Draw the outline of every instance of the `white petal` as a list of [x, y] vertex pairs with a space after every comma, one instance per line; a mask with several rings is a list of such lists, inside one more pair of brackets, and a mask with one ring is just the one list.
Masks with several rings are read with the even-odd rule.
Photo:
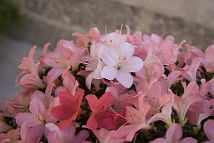
[[105, 64], [112, 67], [116, 65], [119, 57], [115, 50], [111, 48], [107, 47], [103, 48], [103, 49], [101, 53], [100, 57]]
[[86, 78], [86, 85], [88, 89], [91, 89], [91, 84], [94, 77], [94, 72], [91, 72]]
[[119, 45], [119, 47], [118, 52], [121, 57], [126, 57], [126, 59], [129, 59], [134, 53], [135, 48], [134, 47], [132, 44], [125, 42]]
[[111, 80], [115, 79], [117, 72], [116, 68], [107, 66], [105, 67], [104, 67], [101, 73], [101, 75], [104, 79], [105, 78], [109, 80]]
[[116, 78], [124, 87], [129, 88], [130, 88], [133, 83], [133, 78], [131, 74], [127, 72], [122, 71], [118, 71], [116, 77]]
[[123, 63], [123, 64], [121, 68], [122, 71], [131, 72], [136, 72], [140, 71], [143, 67], [143, 60], [138, 57], [134, 56], [132, 57]]

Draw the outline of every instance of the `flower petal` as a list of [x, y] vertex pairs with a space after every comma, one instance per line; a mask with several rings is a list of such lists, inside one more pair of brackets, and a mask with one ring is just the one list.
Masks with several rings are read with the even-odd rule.
[[30, 113], [18, 113], [16, 117], [16, 123], [21, 126], [21, 125], [25, 123], [27, 125], [30, 127], [38, 125], [42, 124], [41, 123], [37, 118], [37, 117]]
[[143, 60], [135, 56], [132, 57], [128, 60], [124, 62], [121, 68], [121, 70], [128, 72], [136, 72], [142, 69], [143, 67]]
[[154, 140], [150, 143], [167, 143], [167, 140], [163, 138], [158, 138]]
[[44, 127], [42, 126], [35, 126], [29, 129], [27, 134], [26, 135], [26, 142], [29, 143], [38, 143], [40, 140], [44, 132]]
[[129, 88], [130, 88], [133, 83], [133, 78], [130, 73], [122, 71], [118, 71], [116, 77], [116, 78], [124, 87]]
[[61, 143], [62, 141], [62, 134], [59, 128], [56, 124], [52, 123], [47, 123], [45, 126], [45, 137], [47, 138], [48, 142], [55, 143]]
[[131, 58], [134, 53], [135, 48], [134, 47], [132, 44], [125, 42], [119, 45], [119, 47], [118, 52], [121, 57], [126, 57], [127, 59]]
[[104, 79], [105, 78], [109, 80], [111, 80], [115, 79], [117, 72], [116, 68], [107, 66], [105, 67], [104, 67], [101, 73], [101, 75]]
[[182, 139], [180, 143], [197, 143], [197, 140], [191, 137], [187, 137], [183, 139]]
[[116, 65], [117, 63], [117, 61], [119, 57], [115, 50], [111, 48], [107, 47], [104, 47], [100, 55], [100, 57], [105, 64], [112, 67]]
[[179, 140], [182, 136], [182, 129], [180, 125], [178, 124], [174, 124], [167, 130], [166, 135], [166, 139], [170, 142], [174, 140]]
[[213, 133], [214, 129], [214, 120], [210, 120], [206, 121], [203, 128], [204, 128], [204, 131], [208, 139], [212, 141], [214, 140], [214, 131]]
[[91, 84], [94, 77], [94, 72], [91, 72], [86, 78], [86, 85], [88, 89], [91, 89]]

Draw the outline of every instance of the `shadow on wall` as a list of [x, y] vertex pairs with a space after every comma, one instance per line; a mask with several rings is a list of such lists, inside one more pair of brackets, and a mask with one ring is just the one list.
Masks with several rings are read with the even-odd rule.
[[25, 19], [23, 15], [21, 13], [19, 6], [12, 0], [1, 0], [0, 3], [0, 32], [2, 32], [6, 30], [12, 26], [19, 26], [24, 24], [24, 19]]

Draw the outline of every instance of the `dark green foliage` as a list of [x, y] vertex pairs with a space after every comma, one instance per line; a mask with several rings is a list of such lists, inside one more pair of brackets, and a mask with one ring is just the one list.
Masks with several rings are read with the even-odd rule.
[[183, 92], [184, 94], [184, 89], [182, 83], [181, 85], [181, 81], [178, 82], [173, 84], [170, 88], [173, 92], [175, 94], [178, 96], [182, 96]]
[[48, 72], [52, 69], [49, 67], [43, 67], [40, 69], [39, 76], [42, 80], [43, 78], [43, 77], [47, 76]]
[[203, 126], [200, 127], [202, 128], [198, 128], [188, 122], [182, 127], [183, 133], [183, 138], [188, 137], [192, 137], [199, 141], [200, 142], [202, 142], [207, 140], [207, 138], [203, 131]]
[[74, 76], [76, 77], [76, 79], [79, 83], [79, 87], [83, 89], [84, 89], [85, 93], [85, 95], [92, 94], [96, 95], [98, 98], [102, 96], [105, 92], [106, 88], [106, 85], [102, 84], [100, 86], [99, 90], [96, 90], [94, 86], [92, 85], [91, 89], [90, 90], [86, 87], [85, 82], [85, 78], [78, 75]]
[[11, 26], [13, 26], [22, 25], [24, 22], [24, 17], [21, 13], [20, 9], [16, 3], [14, 2], [16, 1], [10, 0], [0, 0], [0, 32]]
[[43, 135], [40, 141], [42, 143], [48, 143], [48, 141], [45, 136], [46, 135]]
[[16, 129], [17, 127], [16, 120], [13, 118], [6, 116], [4, 118], [5, 123], [12, 127], [12, 128]]
[[136, 133], [137, 136], [136, 137], [132, 142], [139, 143], [148, 143], [148, 142], [153, 140], [157, 138], [164, 137], [167, 129], [165, 123], [162, 122], [162, 121], [158, 121], [154, 123], [153, 127], [149, 130], [141, 130]]
[[203, 78], [207, 80], [205, 81], [207, 81], [211, 80], [214, 76], [214, 73], [207, 72], [205, 68], [206, 67], [201, 67], [200, 75], [201, 77], [199, 78], [203, 79]]

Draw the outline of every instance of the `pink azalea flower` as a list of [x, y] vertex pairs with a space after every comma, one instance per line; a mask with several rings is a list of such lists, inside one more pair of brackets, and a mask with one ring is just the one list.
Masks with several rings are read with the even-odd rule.
[[165, 138], [160, 138], [156, 139], [150, 143], [196, 143], [198, 142], [194, 139], [190, 137], [187, 137], [183, 139], [181, 139], [182, 137], [182, 129], [180, 125], [178, 124], [174, 124], [167, 130]]
[[69, 126], [64, 129], [59, 128], [56, 124], [53, 123], [49, 123], [45, 125], [45, 135], [49, 143], [82, 143], [89, 135], [87, 131], [86, 130], [82, 130], [76, 135], [75, 136], [76, 127], [75, 123], [71, 123]]
[[20, 80], [18, 84], [19, 85], [25, 88], [33, 88], [31, 89], [40, 88], [44, 88], [45, 86], [44, 82], [40, 79], [39, 74], [39, 65], [40, 67], [39, 63], [35, 64], [31, 67], [31, 72], [24, 75]]
[[24, 91], [16, 95], [16, 97], [5, 102], [5, 108], [6, 112], [14, 117], [20, 112], [25, 112], [27, 111], [29, 107], [28, 108], [30, 101], [30, 96], [32, 93], [32, 91]]
[[87, 74], [86, 81], [86, 85], [89, 89], [91, 88], [91, 84], [93, 79], [102, 79], [101, 74], [101, 72], [104, 66], [104, 64], [100, 59], [100, 54], [102, 50], [102, 46], [103, 47], [101, 43], [92, 43], [91, 47], [90, 48], [90, 56], [85, 57], [85, 62], [86, 66], [85, 71], [91, 72], [88, 76]]
[[44, 132], [44, 127], [39, 125], [34, 126], [30, 127], [27, 124], [23, 123], [20, 130], [21, 139], [21, 143], [26, 143], [30, 142], [35, 143], [39, 143], [41, 139]]
[[108, 111], [108, 110], [113, 102], [114, 101], [114, 97], [109, 93], [105, 93], [101, 96], [100, 100], [99, 98], [98, 100], [96, 96], [91, 94], [86, 96], [86, 100], [88, 101], [89, 106], [92, 111], [92, 113], [87, 122], [87, 126], [93, 129], [99, 128], [114, 129], [116, 128], [114, 119], [115, 117], [115, 115], [111, 112]]
[[48, 53], [48, 48], [50, 47], [50, 43], [49, 42], [45, 44], [42, 50], [39, 55], [39, 61], [42, 63], [44, 63], [44, 60]]
[[214, 50], [214, 45], [209, 46], [207, 49], [206, 47], [205, 54], [205, 66], [207, 71], [209, 72], [213, 72], [214, 70], [214, 56], [213, 58]]
[[32, 68], [33, 65], [34, 67], [35, 62], [34, 61], [34, 57], [36, 46], [34, 46], [29, 52], [27, 57], [22, 58], [20, 65], [18, 67], [19, 69], [27, 72], [30, 72]]
[[102, 60], [106, 65], [103, 69], [101, 73], [101, 76], [109, 80], [112, 80], [116, 78], [123, 86], [129, 88], [133, 83], [133, 78], [130, 72], [136, 72], [142, 69], [143, 65], [143, 61], [139, 58], [131, 55], [135, 54], [134, 53], [134, 46], [129, 43], [124, 42], [124, 43], [119, 44], [118, 50], [117, 48], [115, 51], [115, 49], [108, 47], [104, 47], [100, 56]]
[[138, 31], [134, 33], [131, 35], [131, 31], [129, 26], [127, 25], [126, 24], [127, 34], [127, 41], [136, 46], [134, 55], [140, 57], [141, 59], [145, 59], [145, 58], [147, 54], [146, 50], [143, 48], [143, 41], [142, 36], [143, 38], [142, 33], [143, 32]]
[[186, 121], [186, 114], [190, 107], [192, 105], [196, 102], [200, 102], [198, 101], [203, 100], [199, 95], [199, 88], [195, 82], [193, 81], [191, 81], [186, 88], [185, 86], [184, 89], [184, 94], [180, 97], [176, 95], [174, 97], [174, 101], [173, 106], [178, 115], [180, 122], [181, 125], [184, 125]]
[[155, 122], [156, 121], [162, 121], [168, 125], [166, 126], [170, 127], [172, 124], [171, 116], [172, 110], [172, 103], [168, 103], [168, 104], [162, 107], [161, 112], [162, 113], [158, 113], [151, 117], [148, 122], [151, 123]]
[[126, 125], [119, 128], [121, 129], [119, 130], [128, 131], [127, 135], [126, 136], [126, 140], [131, 142], [136, 132], [141, 129], [149, 129], [150, 127], [148, 123], [148, 121], [146, 117], [151, 106], [147, 103], [143, 101], [143, 97], [141, 95], [138, 99], [138, 104], [137, 109], [130, 106], [127, 106], [126, 109], [126, 119], [129, 124], [130, 125]]
[[144, 101], [150, 104], [151, 106], [150, 110], [149, 115], [153, 115], [159, 112], [162, 106], [167, 105], [167, 104], [172, 102], [174, 97], [173, 98], [174, 94], [173, 93], [169, 91], [165, 93], [163, 93], [161, 85], [161, 82], [158, 81], [156, 82], [149, 87], [147, 88], [147, 92], [145, 93], [139, 93], [139, 95], [144, 97]]
[[60, 125], [62, 128], [66, 128], [70, 123], [76, 119], [78, 115], [80, 110], [80, 106], [82, 102], [84, 91], [82, 89], [78, 88], [77, 89], [75, 96], [68, 92], [61, 92], [59, 95], [60, 105], [57, 106], [52, 108], [52, 114], [60, 121]]
[[164, 40], [160, 37], [157, 35], [153, 34], [150, 36], [145, 35], [143, 38], [143, 44], [144, 48], [148, 51], [148, 49], [152, 49], [154, 54], [158, 57], [163, 65], [175, 64], [173, 63], [175, 63], [177, 59], [178, 51], [181, 46], [184, 42], [184, 41], [179, 44], [175, 44], [174, 41], [174, 37], [170, 36], [167, 36]]
[[57, 95], [61, 93], [59, 92], [68, 92], [72, 94], [73, 95], [77, 94], [76, 93], [76, 90], [79, 85], [78, 81], [77, 81], [73, 75], [68, 71], [65, 71], [62, 75], [63, 83], [63, 87], [61, 86], [57, 88], [55, 92]]
[[160, 61], [158, 57], [155, 56], [150, 53], [149, 52], [144, 62], [144, 67], [141, 71], [137, 73], [137, 77], [141, 77], [139, 78], [146, 80], [148, 83], [150, 85], [157, 81], [164, 73], [164, 68]]
[[178, 59], [179, 63], [178, 67], [181, 67], [184, 63], [188, 65], [190, 65], [193, 61], [195, 58], [199, 58], [204, 59], [204, 53], [200, 50], [201, 49], [194, 46], [190, 45], [185, 45], [188, 47], [182, 48], [182, 51], [179, 51]]
[[201, 58], [196, 58], [192, 61], [191, 65], [187, 65], [181, 70], [182, 72], [182, 76], [188, 80], [190, 81], [194, 80], [192, 81], [196, 81], [196, 76], [198, 75], [196, 75], [199, 68], [201, 64], [202, 60]]
[[200, 124], [202, 120], [210, 116], [214, 115], [214, 109], [210, 109], [211, 107], [210, 101], [206, 100], [198, 100], [194, 102], [189, 108], [187, 114], [188, 119], [191, 124], [196, 125], [200, 127]]
[[0, 135], [0, 143], [13, 143], [16, 142], [14, 143], [19, 143], [19, 136], [20, 138], [19, 128], [15, 129], [11, 129], [9, 132], [1, 134]]
[[53, 67], [49, 72], [47, 76], [47, 79], [48, 83], [52, 83], [53, 82], [66, 70], [68, 70], [72, 68], [73, 72], [77, 67], [81, 61], [81, 57], [84, 51], [84, 50], [77, 47], [76, 47], [72, 41], [60, 40], [58, 42], [54, 52], [49, 52], [45, 58], [43, 62], [49, 66]]
[[209, 87], [209, 91], [213, 98], [214, 96], [214, 78], [209, 81], [208, 82]]
[[82, 34], [78, 32], [73, 33], [72, 35], [76, 37], [77, 37], [76, 44], [77, 46], [83, 48], [81, 47], [87, 48], [88, 46], [88, 44], [89, 42], [98, 41], [101, 36], [100, 33], [99, 29], [96, 27], [92, 27], [87, 34]]
[[97, 129], [94, 129], [88, 128], [91, 129], [100, 142], [101, 143], [124, 143], [126, 140], [126, 131], [118, 129], [119, 130], [112, 130], [110, 131], [103, 128], [99, 129], [95, 130]]
[[30, 112], [31, 113], [27, 112], [19, 113], [16, 115], [16, 121], [19, 126], [22, 126], [24, 124], [28, 127], [38, 126], [39, 125], [43, 125], [45, 120], [46, 109], [45, 102], [44, 103], [45, 98], [43, 93], [39, 91], [35, 91], [32, 96], [32, 99], [29, 106]]
[[204, 132], [209, 140], [210, 141], [203, 142], [206, 143], [213, 143], [214, 141], [214, 131], [213, 133], [214, 129], [214, 120], [209, 120], [205, 122], [203, 128], [204, 128]]
[[44, 132], [44, 128], [45, 122], [53, 121], [55, 121], [51, 119], [53, 118], [51, 114], [48, 113], [50, 112], [47, 108], [49, 104], [48, 101], [52, 101], [49, 99], [48, 100], [45, 94], [39, 91], [35, 91], [32, 96], [31, 99], [31, 101], [29, 107], [30, 112], [26, 112], [18, 113], [16, 117], [16, 123], [20, 126], [21, 126], [20, 132], [22, 141], [24, 142], [28, 142], [32, 140], [32, 142], [38, 143], [40, 140]]
[[104, 44], [104, 47], [110, 47], [114, 49], [118, 49], [120, 44], [125, 43], [127, 40], [127, 35], [123, 35], [122, 36], [121, 31], [117, 30], [116, 31], [108, 34], [101, 37], [100, 41]]
[[9, 131], [12, 127], [8, 125], [3, 121], [4, 117], [4, 116], [0, 114], [0, 134], [5, 132]]

